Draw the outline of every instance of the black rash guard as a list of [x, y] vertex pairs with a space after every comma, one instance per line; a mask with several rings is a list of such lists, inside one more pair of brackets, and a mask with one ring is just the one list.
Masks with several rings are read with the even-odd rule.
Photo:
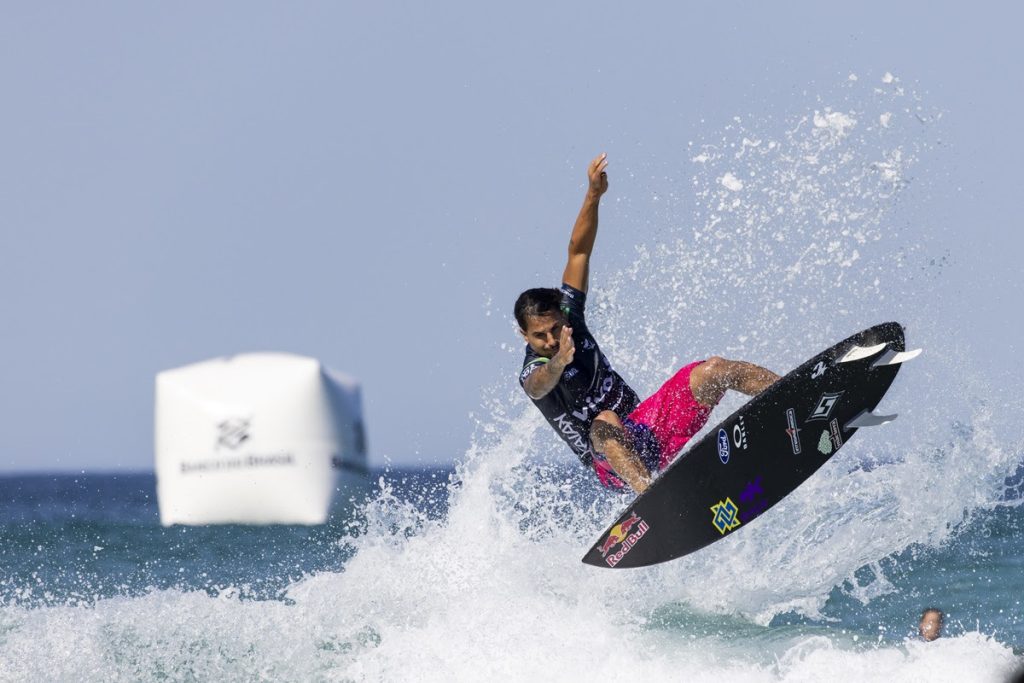
[[[561, 308], [568, 320], [575, 347], [574, 360], [563, 372], [556, 387], [540, 399], [531, 399], [549, 423], [585, 465], [590, 466], [594, 456], [589, 437], [590, 428], [597, 414], [606, 410], [614, 411], [621, 419], [627, 417], [639, 404], [638, 396], [615, 371], [586, 326], [584, 315], [586, 294], [563, 283]], [[527, 345], [523, 367], [519, 378], [520, 384], [524, 385], [526, 378], [549, 360], [537, 354]]]

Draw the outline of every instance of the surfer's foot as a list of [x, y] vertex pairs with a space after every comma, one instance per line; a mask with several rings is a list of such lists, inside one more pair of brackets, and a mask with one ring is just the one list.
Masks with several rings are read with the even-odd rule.
[[731, 389], [752, 396], [756, 396], [781, 378], [780, 376], [767, 369], [745, 361], [738, 361], [712, 356], [705, 362], [694, 368], [690, 376], [690, 387], [695, 399], [704, 406], [716, 406], [726, 391]]

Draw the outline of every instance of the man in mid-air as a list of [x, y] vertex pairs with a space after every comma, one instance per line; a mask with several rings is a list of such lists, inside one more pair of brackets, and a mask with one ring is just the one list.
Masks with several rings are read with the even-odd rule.
[[779, 378], [775, 373], [752, 364], [713, 356], [684, 366], [654, 394], [642, 402], [612, 366], [585, 325], [584, 311], [589, 274], [589, 263], [597, 232], [599, 203], [608, 186], [606, 153], [592, 160], [588, 169], [589, 186], [571, 235], [561, 289], [538, 288], [525, 291], [517, 298], [514, 311], [520, 332], [528, 344], [519, 382], [550, 424], [586, 466], [592, 467], [604, 486], [620, 490], [627, 484], [640, 494], [648, 488], [654, 475], [666, 468], [704, 424], [727, 389], [755, 396]]

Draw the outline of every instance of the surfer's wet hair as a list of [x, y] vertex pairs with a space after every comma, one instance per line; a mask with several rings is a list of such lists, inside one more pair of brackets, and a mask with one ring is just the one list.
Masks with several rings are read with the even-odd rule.
[[528, 316], [545, 316], [559, 311], [562, 297], [561, 290], [553, 288], [532, 288], [521, 293], [515, 302], [514, 314], [520, 329], [526, 330]]

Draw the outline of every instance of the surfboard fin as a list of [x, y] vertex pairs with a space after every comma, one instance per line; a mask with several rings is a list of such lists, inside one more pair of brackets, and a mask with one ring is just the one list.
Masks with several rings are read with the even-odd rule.
[[892, 350], [888, 350], [872, 364], [871, 368], [887, 365], [896, 365], [913, 359], [922, 353], [922, 349], [918, 348], [910, 351], [898, 352]]
[[883, 350], [887, 345], [885, 342], [877, 345], [867, 347], [853, 346], [837, 363], [843, 363], [852, 362], [873, 356]]
[[851, 420], [844, 425], [844, 430], [848, 430], [856, 428], [869, 427], [885, 424], [896, 419], [898, 414], [886, 415], [879, 415], [867, 410], [863, 410]]

